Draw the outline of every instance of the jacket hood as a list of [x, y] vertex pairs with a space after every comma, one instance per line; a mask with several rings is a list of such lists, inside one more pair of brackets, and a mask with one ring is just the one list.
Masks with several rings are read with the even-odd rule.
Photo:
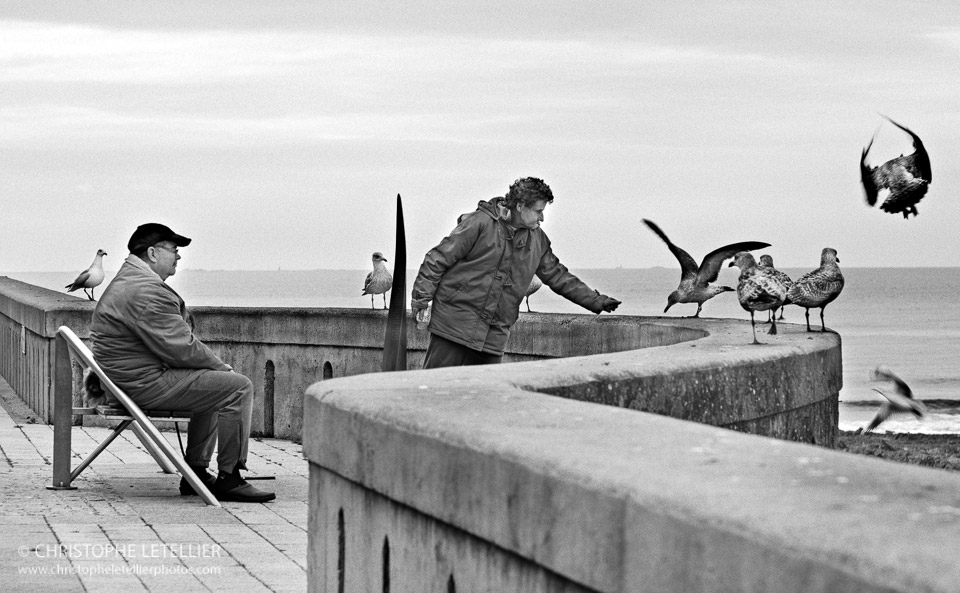
[[509, 219], [509, 209], [501, 204], [503, 198], [497, 197], [490, 200], [481, 201], [478, 203], [477, 212], [483, 212], [495, 220], [501, 220], [505, 221]]

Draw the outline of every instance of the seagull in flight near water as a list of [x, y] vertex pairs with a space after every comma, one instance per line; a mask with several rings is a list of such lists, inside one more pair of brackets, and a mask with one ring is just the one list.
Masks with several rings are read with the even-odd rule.
[[[92, 264], [84, 271], [80, 273], [74, 281], [66, 286], [67, 292], [71, 292], [82, 288], [85, 294], [91, 302], [94, 300], [94, 289], [103, 282], [105, 275], [102, 264], [102, 258], [107, 254], [104, 250], [99, 249]], [[89, 288], [90, 292], [86, 292]]]
[[886, 367], [880, 366], [873, 373], [873, 379], [878, 380], [888, 380], [894, 385], [894, 393], [887, 393], [874, 387], [874, 391], [884, 396], [888, 400], [881, 405], [876, 415], [865, 429], [858, 429], [855, 433], [870, 432], [894, 413], [901, 412], [908, 412], [914, 414], [917, 418], [922, 419], [927, 411], [926, 406], [920, 401], [914, 398], [912, 391], [908, 385], [899, 377]]
[[884, 211], [892, 213], [902, 213], [906, 220], [910, 214], [918, 215], [916, 206], [926, 193], [932, 180], [930, 159], [920, 138], [911, 130], [883, 115], [888, 121], [911, 136], [915, 152], [909, 155], [903, 155], [887, 161], [878, 167], [872, 167], [866, 164], [867, 155], [875, 139], [875, 135], [863, 150], [860, 163], [861, 179], [866, 195], [867, 205], [874, 206], [879, 198], [883, 198], [880, 208]]
[[392, 288], [393, 277], [384, 264], [388, 260], [384, 258], [381, 252], [374, 252], [372, 255], [373, 271], [366, 276], [364, 287], [362, 295], [371, 295], [371, 308], [375, 308], [374, 303], [374, 295], [379, 294], [383, 295], [384, 310], [387, 309], [385, 298], [385, 293]]
[[739, 252], [766, 248], [770, 246], [768, 243], [751, 241], [735, 243], [718, 248], [705, 256], [699, 266], [696, 262], [686, 251], [674, 244], [656, 224], [649, 220], [643, 219], [644, 223], [665, 242], [670, 250], [679, 262], [681, 267], [681, 280], [677, 289], [669, 294], [664, 314], [676, 303], [698, 303], [698, 308], [693, 317], [699, 317], [704, 302], [723, 292], [734, 291], [733, 287], [710, 285], [717, 280], [723, 261], [733, 257]]

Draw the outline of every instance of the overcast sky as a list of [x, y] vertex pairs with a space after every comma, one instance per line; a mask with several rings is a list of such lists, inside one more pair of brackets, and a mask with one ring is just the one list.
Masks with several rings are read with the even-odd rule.
[[[0, 272], [82, 270], [103, 247], [108, 271], [120, 267], [128, 237], [139, 223], [156, 220], [194, 239], [180, 266], [195, 269], [367, 269], [373, 250], [393, 259], [396, 194], [404, 196], [409, 267], [453, 228], [456, 218], [524, 176], [542, 176], [556, 194], [543, 224], [561, 261], [573, 268], [673, 266], [676, 260], [639, 220], [649, 217], [698, 260], [709, 250], [739, 240], [767, 241], [779, 267], [816, 267], [822, 247], [836, 247], [843, 266], [960, 266], [960, 7], [954, 2], [635, 2], [405, 2], [121, 1], [4, 2], [0, 9]], [[880, 118], [882, 112], [920, 134], [931, 156], [934, 182], [913, 220], [866, 207], [859, 178], [859, 153], [877, 130], [877, 161], [911, 151], [908, 138]]]

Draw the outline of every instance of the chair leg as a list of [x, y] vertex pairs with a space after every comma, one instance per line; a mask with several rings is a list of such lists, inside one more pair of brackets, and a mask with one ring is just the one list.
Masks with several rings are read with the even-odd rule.
[[123, 430], [133, 422], [133, 420], [124, 420], [115, 428], [111, 434], [94, 449], [70, 474], [70, 482], [76, 479], [80, 474], [102, 451], [118, 437]]
[[[182, 457], [175, 451], [170, 443], [163, 437], [159, 431], [149, 420], [145, 420], [146, 424], [140, 426], [147, 435], [159, 448], [165, 458], [174, 464], [179, 471], [181, 476], [191, 485], [196, 493], [209, 505], [218, 507], [222, 506], [209, 490], [190, 468], [183, 457]], [[142, 412], [135, 410], [137, 412], [142, 416]]]
[[160, 467], [163, 472], [167, 474], [172, 474], [177, 473], [177, 469], [167, 458], [159, 448], [144, 431], [137, 422], [132, 425], [132, 430], [150, 454]]

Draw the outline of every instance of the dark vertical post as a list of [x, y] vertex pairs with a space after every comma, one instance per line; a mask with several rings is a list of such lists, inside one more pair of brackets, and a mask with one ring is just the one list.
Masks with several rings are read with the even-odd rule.
[[263, 435], [266, 437], [274, 437], [275, 433], [275, 413], [274, 409], [275, 399], [275, 365], [270, 359], [265, 364], [264, 384], [263, 423]]
[[345, 558], [345, 522], [343, 509], [341, 508], [338, 513], [338, 562], [337, 566], [338, 576], [338, 593], [345, 593], [345, 571], [346, 567]]
[[54, 344], [53, 408], [54, 441], [53, 450], [53, 470], [52, 489], [71, 489], [71, 437], [73, 414], [73, 372], [69, 350], [66, 340], [57, 332]]
[[385, 335], [382, 371], [402, 371], [407, 369], [406, 304], [406, 282], [405, 278], [406, 264], [405, 230], [401, 197], [398, 193], [397, 200], [396, 245], [394, 256], [393, 282], [391, 292], [390, 309], [388, 315]]

